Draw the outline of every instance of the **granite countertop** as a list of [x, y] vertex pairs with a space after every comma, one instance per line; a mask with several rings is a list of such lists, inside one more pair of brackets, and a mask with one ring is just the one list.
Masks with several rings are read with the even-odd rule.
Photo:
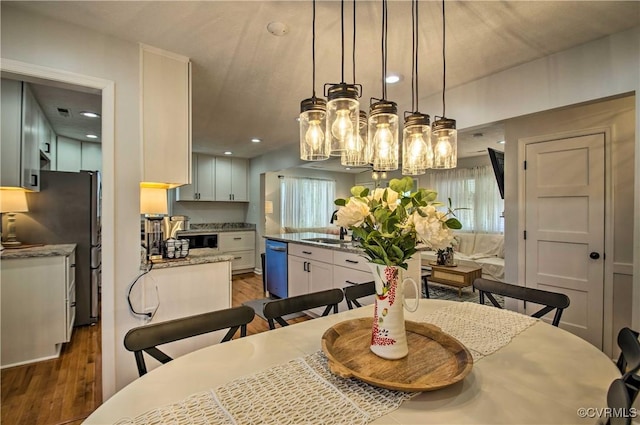
[[249, 223], [199, 223], [197, 224], [191, 224], [189, 230], [181, 230], [177, 232], [177, 235], [201, 234], [203, 232], [213, 232], [217, 233], [226, 232], [251, 231], [256, 231], [256, 225]]
[[66, 256], [71, 254], [76, 248], [76, 244], [56, 244], [52, 245], [45, 245], [22, 248], [11, 249], [5, 248], [0, 252], [0, 259], [15, 259], [26, 258], [43, 257]]
[[[153, 269], [159, 269], [195, 265], [228, 261], [232, 261], [234, 257], [232, 255], [220, 254], [219, 251], [206, 248], [200, 249], [191, 249], [187, 257], [178, 259], [165, 259], [161, 261], [153, 262]], [[147, 264], [141, 264], [141, 269], [147, 269]]]
[[337, 235], [320, 233], [306, 232], [304, 233], [290, 233], [266, 235], [262, 237], [267, 239], [290, 243], [295, 243], [312, 246], [325, 248], [338, 251], [360, 254], [364, 251], [348, 238], [341, 241]]

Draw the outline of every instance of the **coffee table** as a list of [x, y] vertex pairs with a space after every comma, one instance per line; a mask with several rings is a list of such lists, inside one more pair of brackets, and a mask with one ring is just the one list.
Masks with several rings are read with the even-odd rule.
[[451, 286], [457, 287], [460, 298], [462, 288], [472, 286], [475, 279], [482, 277], [482, 268], [478, 267], [461, 265], [453, 266], [442, 266], [429, 264], [432, 270], [431, 273], [430, 281]]

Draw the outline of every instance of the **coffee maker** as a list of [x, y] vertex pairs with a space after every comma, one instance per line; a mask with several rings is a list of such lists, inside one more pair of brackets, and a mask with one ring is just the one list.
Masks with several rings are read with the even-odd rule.
[[144, 242], [146, 249], [146, 257], [147, 261], [157, 261], [162, 260], [164, 253], [164, 241], [165, 239], [163, 229], [163, 216], [157, 215], [145, 215], [144, 222]]

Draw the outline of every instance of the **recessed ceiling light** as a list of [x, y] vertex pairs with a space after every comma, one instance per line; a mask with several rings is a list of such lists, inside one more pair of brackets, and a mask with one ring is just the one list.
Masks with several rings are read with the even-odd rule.
[[345, 170], [351, 170], [351, 168], [350, 167], [346, 167]]
[[496, 143], [501, 144], [505, 144], [506, 143], [505, 140], [501, 140], [503, 141], [499, 141]]
[[480, 132], [476, 133], [473, 133], [472, 137], [473, 136], [475, 138], [479, 138], [484, 136], [484, 134]]
[[86, 137], [92, 139], [97, 139], [98, 137], [97, 135], [91, 134], [87, 134]]
[[226, 151], [225, 150], [224, 155], [232, 155], [232, 152], [230, 151]]
[[281, 22], [273, 21], [275, 22], [271, 22], [267, 25], [267, 29], [272, 35], [277, 36], [282, 36], [286, 35], [289, 31], [289, 27], [285, 24]]
[[387, 84], [393, 84], [398, 82], [401, 80], [401, 76], [391, 74], [393, 75], [388, 75], [385, 80]]
[[98, 113], [89, 111], [83, 111], [79, 114], [85, 117], [92, 118], [98, 118], [101, 116]]
[[251, 142], [256, 143], [260, 143], [262, 140], [258, 138], [253, 138], [252, 137]]

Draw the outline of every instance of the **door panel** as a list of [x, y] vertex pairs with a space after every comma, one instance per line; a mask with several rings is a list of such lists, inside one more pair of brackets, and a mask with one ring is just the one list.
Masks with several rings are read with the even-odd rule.
[[[562, 327], [590, 342], [598, 348], [602, 348], [604, 268], [604, 195], [605, 179], [604, 133], [527, 144], [525, 150], [526, 168], [525, 179], [526, 253], [525, 286], [567, 294], [572, 302], [563, 314]], [[534, 311], [535, 306], [530, 303], [525, 307], [528, 314]], [[589, 258], [592, 251], [601, 254], [599, 259]]]

